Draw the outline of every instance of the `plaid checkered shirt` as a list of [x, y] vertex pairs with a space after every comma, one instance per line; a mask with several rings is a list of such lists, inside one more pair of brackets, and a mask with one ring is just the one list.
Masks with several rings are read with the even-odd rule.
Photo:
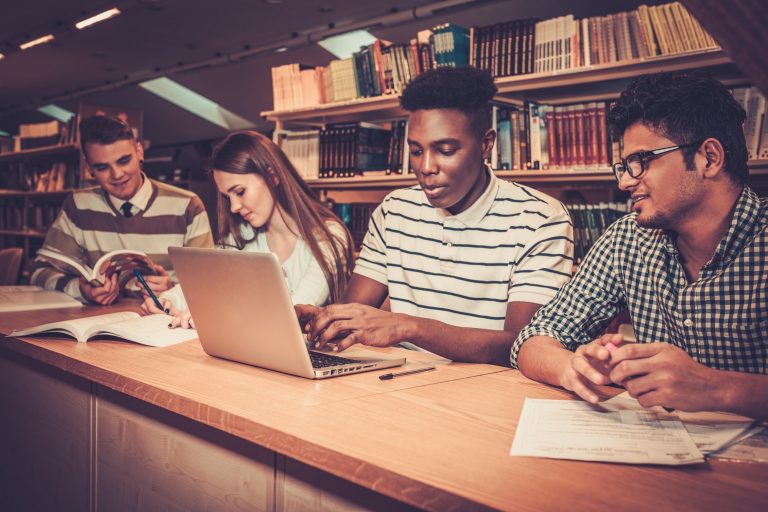
[[561, 289], [552, 301], [540, 309], [527, 327], [522, 330], [512, 347], [510, 364], [516, 369], [519, 350], [526, 339], [538, 335], [551, 336], [572, 351], [598, 337], [616, 314], [625, 309], [630, 313], [638, 342], [668, 342], [683, 349], [697, 362], [716, 369], [765, 374], [768, 369], [768, 200], [759, 198], [749, 187], [745, 187], [736, 204], [731, 224], [712, 257], [701, 269], [697, 281], [689, 283], [679, 259], [673, 236], [663, 230], [638, 227], [635, 214], [627, 215], [610, 226], [588, 254], [573, 279]]

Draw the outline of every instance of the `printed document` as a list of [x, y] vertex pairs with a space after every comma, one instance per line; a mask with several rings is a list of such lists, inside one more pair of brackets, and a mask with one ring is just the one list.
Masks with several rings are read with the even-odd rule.
[[681, 421], [701, 452], [706, 455], [721, 450], [742, 439], [750, 432], [755, 422], [750, 418], [723, 412], [691, 412], [675, 411], [671, 413], [666, 413], [662, 407], [654, 407], [650, 409], [644, 409], [642, 405], [625, 391], [599, 405], [606, 410], [635, 410], [639, 411], [650, 410], [662, 415], [667, 414]]
[[514, 456], [530, 456], [562, 459], [613, 462], [618, 463], [679, 465], [704, 462], [704, 457], [678, 418], [651, 410], [607, 410], [582, 401], [526, 399], [521, 415], [510, 454]]

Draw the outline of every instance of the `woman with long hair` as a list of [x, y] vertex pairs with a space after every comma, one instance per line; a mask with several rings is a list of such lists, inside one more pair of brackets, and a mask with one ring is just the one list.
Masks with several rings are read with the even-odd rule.
[[[239, 131], [231, 134], [214, 148], [211, 160], [212, 175], [220, 195], [217, 213], [221, 235], [220, 246], [224, 249], [275, 253], [283, 268], [293, 303], [321, 305], [338, 300], [349, 277], [353, 260], [352, 239], [344, 224], [326, 207], [318, 201], [315, 195], [302, 179], [290, 161], [278, 146], [268, 138], [254, 131]], [[164, 307], [171, 307], [174, 318], [172, 324], [190, 328], [191, 318], [179, 285], [159, 296]], [[161, 313], [151, 300], [147, 299], [141, 308], [148, 313]]]

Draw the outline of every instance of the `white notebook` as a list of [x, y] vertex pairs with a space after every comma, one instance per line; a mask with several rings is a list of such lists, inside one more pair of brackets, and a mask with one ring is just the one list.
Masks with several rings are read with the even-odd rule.
[[9, 336], [20, 337], [43, 333], [62, 333], [73, 337], [80, 342], [85, 342], [92, 338], [99, 336], [113, 336], [145, 345], [156, 347], [164, 347], [185, 341], [198, 338], [197, 333], [194, 329], [169, 329], [168, 325], [172, 317], [162, 314], [142, 316], [134, 312], [120, 312], [49, 323], [13, 331]]
[[68, 295], [62, 292], [45, 290], [39, 287], [33, 286], [0, 286], [0, 312], [7, 312], [33, 310], [76, 307], [82, 307], [82, 303]]

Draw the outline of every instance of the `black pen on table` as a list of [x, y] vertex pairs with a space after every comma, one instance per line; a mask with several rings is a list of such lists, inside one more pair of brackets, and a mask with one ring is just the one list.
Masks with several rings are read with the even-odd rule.
[[139, 282], [144, 288], [157, 307], [159, 309], [167, 314], [171, 313], [169, 308], [164, 308], [162, 304], [157, 297], [150, 288], [141, 273], [135, 268], [133, 271]]
[[432, 366], [430, 367], [425, 367], [401, 372], [384, 374], [379, 376], [379, 380], [390, 380], [396, 377], [404, 376], [434, 370], [437, 368]]

